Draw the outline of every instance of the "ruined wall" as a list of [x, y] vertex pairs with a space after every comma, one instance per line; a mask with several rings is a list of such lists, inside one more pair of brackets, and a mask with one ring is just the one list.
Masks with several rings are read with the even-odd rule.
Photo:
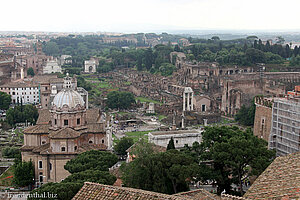
[[255, 118], [254, 123], [254, 129], [253, 131], [254, 135], [267, 141], [269, 140], [270, 131], [271, 131], [272, 112], [272, 108], [258, 104], [256, 104]]

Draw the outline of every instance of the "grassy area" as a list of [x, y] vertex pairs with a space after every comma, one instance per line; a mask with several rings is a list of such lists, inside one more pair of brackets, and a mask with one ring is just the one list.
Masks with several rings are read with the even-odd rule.
[[84, 77], [85, 77], [85, 78], [90, 76], [90, 74], [82, 74], [78, 76]]
[[131, 85], [131, 82], [127, 82], [129, 81], [123, 83], [126, 85]]
[[13, 167], [12, 165], [9, 169], [0, 176], [0, 186], [12, 186], [12, 179], [14, 178], [7, 178], [5, 177], [13, 176]]
[[164, 115], [158, 115], [158, 120], [160, 121], [168, 117]]
[[86, 77], [84, 77], [85, 80], [92, 81], [99, 81], [98, 78]]
[[153, 131], [155, 130], [152, 130], [148, 131], [143, 131], [129, 132], [125, 133], [126, 136], [131, 138], [135, 141], [133, 142], [137, 142], [139, 139], [140, 138], [148, 139], [147, 136], [148, 133]]
[[162, 103], [158, 101], [153, 100], [148, 98], [142, 97], [136, 97], [136, 100], [139, 100], [141, 102], [146, 102], [150, 103], [151, 102], [157, 104], [162, 105]]
[[101, 81], [103, 82], [99, 82], [98, 87], [103, 88], [111, 88], [111, 85], [107, 82]]
[[224, 118], [223, 117], [221, 123], [224, 124], [234, 123], [236, 121], [228, 119]]

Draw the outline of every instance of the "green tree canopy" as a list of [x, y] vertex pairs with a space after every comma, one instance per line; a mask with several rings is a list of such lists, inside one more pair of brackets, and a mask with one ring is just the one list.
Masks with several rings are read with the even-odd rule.
[[129, 92], [111, 91], [113, 92], [108, 93], [107, 97], [107, 101], [106, 102], [108, 107], [112, 109], [128, 109], [134, 102], [135, 104], [135, 99], [133, 94]]
[[277, 36], [276, 39], [276, 44], [279, 44], [280, 45], [284, 44], [285, 40], [282, 36]]
[[21, 152], [19, 148], [15, 147], [4, 147], [6, 148], [2, 149], [2, 155], [6, 158], [20, 158], [21, 156]]
[[117, 153], [122, 155], [126, 155], [127, 151], [126, 153], [126, 150], [133, 145], [133, 143], [134, 143], [132, 138], [126, 137], [124, 137], [120, 139], [114, 147], [114, 149]]
[[[74, 197], [76, 193], [80, 190], [83, 185], [84, 184], [80, 183], [74, 182], [76, 183], [68, 182], [54, 183], [50, 182], [41, 186], [41, 187], [32, 191], [31, 191], [30, 195], [28, 199], [31, 200], [43, 200], [47, 199], [70, 200]], [[49, 198], [39, 198], [35, 197], [38, 196], [35, 194], [39, 194], [41, 196], [47, 194], [51, 194], [47, 197]], [[50, 195], [56, 195], [52, 197]]]
[[27, 75], [34, 76], [35, 75], [34, 71], [32, 67], [30, 67], [29, 69], [28, 67], [27, 74]]
[[192, 177], [197, 167], [197, 163], [194, 162], [193, 158], [180, 152], [176, 150], [171, 150], [161, 153], [157, 153], [149, 154], [143, 157], [138, 157], [133, 161], [127, 164], [121, 166], [122, 175], [122, 179], [125, 185], [129, 187], [137, 188], [152, 191], [171, 194], [189, 190], [186, 180]]
[[167, 150], [174, 149], [175, 149], [175, 146], [173, 137], [172, 136], [167, 146]]
[[14, 125], [17, 123], [24, 123], [26, 122], [34, 124], [36, 123], [38, 116], [38, 111], [36, 107], [30, 104], [26, 105], [15, 106], [14, 108], [12, 108], [8, 109], [6, 113], [6, 120], [10, 125]]
[[108, 169], [114, 165], [118, 160], [117, 156], [109, 152], [103, 151], [92, 150], [80, 154], [75, 158], [68, 161], [64, 167], [67, 170], [71, 173], [74, 173], [84, 171], [90, 169], [98, 170], [103, 171], [108, 171]]
[[247, 57], [251, 63], [264, 63], [265, 61], [265, 56], [264, 52], [263, 52], [260, 50], [254, 48], [250, 48], [245, 51], [247, 52], [245, 52]]
[[300, 55], [299, 55], [295, 57], [293, 56], [290, 63], [290, 66], [300, 66]]
[[255, 111], [256, 107], [254, 103], [249, 107], [246, 107], [244, 104], [235, 116], [235, 120], [239, 122], [241, 124], [247, 126], [252, 126], [254, 125]]
[[51, 41], [47, 43], [43, 46], [43, 51], [48, 55], [54, 56], [58, 56], [60, 52], [59, 48], [56, 42], [53, 42]]
[[70, 182], [71, 183], [78, 183], [91, 182], [109, 185], [113, 185], [116, 180], [116, 177], [108, 172], [109, 171], [103, 171], [91, 169], [83, 171], [75, 173], [74, 173], [69, 176], [62, 181], [64, 183]]
[[23, 187], [27, 186], [35, 184], [34, 183], [34, 167], [31, 161], [27, 162], [23, 162], [25, 161], [19, 163], [14, 166], [14, 173], [13, 182], [18, 186]]
[[219, 41], [221, 39], [217, 36], [213, 36], [211, 39], [215, 41]]
[[[252, 131], [249, 129], [243, 131], [236, 127], [227, 127], [224, 126], [220, 127], [206, 127], [202, 137], [203, 141], [194, 152], [194, 154], [198, 155], [200, 166], [198, 173], [198, 178], [203, 181], [212, 180], [217, 184], [219, 194], [225, 189], [227, 193], [231, 193], [231, 187], [232, 183], [241, 186], [242, 180], [252, 175], [258, 175], [264, 171], [267, 166], [271, 163], [275, 155], [275, 152], [267, 149], [267, 142], [253, 135]], [[242, 187], [240, 187], [240, 193], [243, 194]], [[210, 165], [206, 164], [210, 162]]]
[[78, 87], [83, 87], [85, 90], [89, 91], [93, 89], [92, 88], [91, 83], [87, 82], [83, 77], [79, 76], [78, 75], [77, 80]]
[[159, 68], [159, 72], [161, 72], [161, 75], [164, 76], [170, 76], [172, 75], [175, 70], [176, 72], [176, 68], [173, 64], [167, 63], [162, 63], [160, 67]]
[[3, 92], [0, 92], [0, 109], [6, 110], [8, 109], [10, 104], [11, 104], [11, 95], [7, 94]]
[[249, 36], [248, 35], [247, 40], [255, 40], [259, 38], [256, 36]]

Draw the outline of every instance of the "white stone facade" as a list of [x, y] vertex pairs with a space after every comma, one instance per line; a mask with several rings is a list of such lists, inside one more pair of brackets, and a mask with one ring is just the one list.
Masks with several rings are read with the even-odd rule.
[[193, 146], [191, 145], [195, 142], [201, 143], [202, 141], [202, 130], [179, 130], [177, 131], [162, 131], [150, 132], [148, 135], [149, 142], [150, 142], [163, 147], [167, 147], [168, 144], [171, 138], [175, 139], [174, 140], [175, 148], [183, 148], [186, 143], [189, 146]]
[[1, 86], [0, 87], [0, 91], [5, 92], [10, 95], [11, 95], [12, 103], [14, 104], [21, 103], [21, 100], [23, 104], [38, 104], [39, 102], [39, 89], [37, 85], [35, 85], [23, 83], [14, 84], [12, 83], [13, 84], [9, 84]]
[[47, 61], [46, 66], [43, 67], [43, 74], [59, 73], [62, 73], [61, 65], [60, 67], [58, 63], [56, 60], [49, 60], [51, 61]]
[[194, 94], [192, 88], [188, 87], [187, 87], [184, 88], [183, 97], [183, 111], [193, 111], [194, 109], [193, 102]]
[[95, 73], [96, 71], [96, 61], [94, 60], [88, 60], [86, 61], [85, 62], [85, 71], [83, 72], [88, 73]]
[[148, 110], [147, 108], [146, 113], [154, 114], [155, 113], [155, 109], [154, 104], [155, 103], [151, 102], [149, 104]]

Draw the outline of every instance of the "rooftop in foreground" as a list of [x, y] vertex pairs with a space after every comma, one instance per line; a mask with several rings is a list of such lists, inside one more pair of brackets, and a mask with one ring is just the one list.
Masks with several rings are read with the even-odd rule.
[[91, 199], [98, 200], [115, 199], [134, 200], [138, 199], [145, 200], [149, 199], [154, 200], [197, 200], [201, 199], [202, 200], [217, 200], [221, 199], [221, 198], [202, 189], [199, 189], [194, 191], [179, 193], [175, 195], [170, 195], [138, 189], [124, 187], [120, 187], [100, 184], [97, 183], [85, 182], [84, 186], [80, 190], [73, 198], [73, 200], [82, 200]]

